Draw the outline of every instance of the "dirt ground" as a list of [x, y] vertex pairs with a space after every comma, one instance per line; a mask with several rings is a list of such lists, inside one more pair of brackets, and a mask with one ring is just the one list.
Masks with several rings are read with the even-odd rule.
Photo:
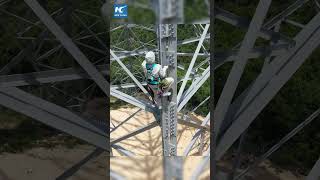
[[[120, 155], [117, 151], [113, 151], [113, 156], [110, 160], [110, 166], [113, 171], [129, 180], [158, 180], [163, 179], [163, 168], [162, 149], [161, 130], [159, 126], [122, 141], [116, 144], [134, 153], [137, 156], [131, 157], [125, 157]], [[134, 131], [144, 126], [149, 124], [155, 120], [152, 114], [145, 111], [140, 111], [135, 116], [111, 133], [111, 139], [115, 139]], [[185, 179], [191, 176], [197, 166], [204, 157], [199, 156], [199, 142], [197, 142], [188, 157], [184, 157], [183, 170]], [[178, 156], [182, 156], [183, 152], [190, 142], [196, 130], [195, 128], [191, 128], [183, 125], [178, 124], [177, 151]], [[114, 125], [116, 126], [133, 114], [139, 109], [137, 108], [121, 108], [116, 110], [112, 110], [110, 114], [112, 122], [111, 127]], [[210, 176], [209, 163], [199, 179], [205, 180], [210, 179], [209, 174]], [[209, 138], [208, 133], [206, 133], [204, 137], [204, 147], [201, 152], [205, 152], [208, 149], [210, 136]], [[204, 118], [200, 116], [192, 115], [201, 123]]]
[[[152, 129], [140, 134], [122, 141], [117, 144], [132, 152], [137, 156], [132, 158], [121, 156], [117, 151], [113, 151], [113, 157], [111, 157], [111, 169], [120, 175], [130, 180], [154, 180], [163, 179], [162, 155], [161, 132], [160, 127], [156, 127]], [[248, 173], [245, 179], [248, 180], [302, 180], [303, 178], [299, 177], [288, 171], [276, 169], [269, 161], [265, 161], [256, 169]], [[144, 111], [140, 111], [132, 118], [120, 127], [111, 133], [111, 139], [115, 139], [129, 133], [154, 121], [155, 120], [152, 114]], [[184, 158], [184, 179], [189, 179], [192, 173], [203, 157], [199, 156], [198, 149], [199, 151], [199, 142], [197, 142], [195, 148], [191, 151], [190, 156]], [[179, 124], [178, 127], [178, 145], [177, 150], [178, 156], [183, 154], [184, 149], [186, 148], [195, 132], [196, 129], [184, 126]], [[121, 108], [116, 110], [112, 110], [110, 114], [111, 115], [112, 123], [116, 126], [126, 119], [128, 117], [138, 110], [137, 108]], [[199, 179], [210, 179], [209, 164]], [[205, 136], [205, 144], [204, 151], [207, 150], [209, 143], [209, 136]], [[194, 115], [200, 123], [204, 119], [203, 117]], [[226, 165], [230, 167], [232, 165]]]
[[[160, 180], [164, 179], [163, 176], [163, 161], [162, 157], [158, 156], [150, 156], [128, 157], [121, 157], [112, 157], [110, 160], [111, 165], [110, 166], [111, 170], [115, 172], [125, 178], [129, 180]], [[183, 162], [183, 179], [189, 179], [196, 168], [198, 164], [199, 164], [203, 157], [199, 156], [187, 156], [189, 157], [184, 157]], [[199, 178], [199, 180], [210, 180], [210, 171], [209, 164]]]
[[[64, 147], [57, 147], [53, 149], [37, 148], [32, 149], [23, 153], [13, 154], [5, 153], [0, 155], [0, 180], [52, 180], [59, 175], [94, 149], [92, 146], [82, 145], [73, 149], [69, 149]], [[163, 179], [162, 158], [161, 156], [144, 156], [128, 157], [118, 156], [116, 157], [111, 157], [110, 161], [111, 165], [110, 168], [114, 171], [130, 180], [154, 180]], [[274, 168], [270, 162], [266, 161], [254, 170], [248, 173], [245, 180], [301, 180], [305, 178], [299, 175], [299, 177], [288, 171], [281, 170]], [[70, 178], [72, 180], [105, 180], [107, 171], [105, 161], [109, 157], [105, 154], [91, 161], [79, 170], [75, 175]], [[202, 157], [200, 156], [189, 156], [184, 158], [184, 179], [188, 179], [194, 171], [197, 164], [201, 161]], [[208, 165], [206, 169], [199, 178], [201, 180], [205, 180], [209, 179], [210, 174]]]
[[[246, 175], [241, 179], [246, 180], [303, 180], [306, 178], [303, 176], [294, 174], [290, 171], [281, 169], [272, 164], [269, 160], [264, 160], [259, 166], [253, 169], [246, 173]], [[217, 166], [217, 168], [219, 172], [220, 177], [227, 177], [227, 174], [231, 172], [232, 162], [226, 160], [222, 160]], [[245, 169], [240, 169], [242, 170], [238, 170], [238, 174], [239, 173]], [[244, 167], [243, 168], [247, 167], [247, 165]]]
[[[53, 180], [60, 175], [67, 169], [79, 161], [94, 150], [94, 147], [87, 145], [80, 145], [73, 149], [69, 149], [64, 147], [57, 147], [53, 149], [37, 148], [32, 149], [27, 151], [23, 153], [14, 154], [8, 153], [0, 154], [0, 179], [3, 180]], [[73, 176], [69, 180], [106, 180], [106, 161], [107, 155], [105, 154], [99, 156], [86, 164]]]
[[[122, 141], [116, 144], [132, 152], [138, 156], [162, 156], [162, 145], [161, 130], [159, 126]], [[144, 111], [140, 111], [132, 118], [111, 133], [111, 139], [115, 139], [134, 131], [144, 126], [149, 124], [155, 120], [152, 114], [148, 112]], [[177, 151], [178, 156], [182, 156], [185, 149], [190, 142], [197, 129], [178, 124]], [[110, 124], [111, 128], [114, 124], [115, 127], [139, 109], [137, 108], [122, 108], [115, 110], [111, 110], [110, 116], [113, 124]], [[201, 152], [205, 152], [208, 149], [210, 137], [207, 131], [204, 136], [204, 147]], [[189, 155], [195, 156], [199, 154], [200, 141], [198, 140], [193, 149]], [[203, 121], [204, 117], [193, 115], [200, 123]], [[121, 156], [117, 151], [113, 151], [113, 156]]]
[[[9, 153], [0, 154], [0, 180], [41, 180], [54, 179], [62, 173], [94, 150], [94, 147], [87, 145], [79, 145], [72, 149], [59, 146], [52, 149], [40, 148], [34, 148], [22, 153], [13, 154]], [[154, 180], [163, 179], [163, 173], [161, 145], [161, 138], [160, 127], [155, 128], [123, 141], [118, 144], [134, 153], [138, 156], [132, 157], [127, 157], [121, 156], [118, 152], [114, 151], [114, 156], [110, 158], [110, 167], [113, 171], [130, 180]], [[302, 180], [304, 177], [297, 177], [290, 172], [277, 169], [267, 160], [257, 168], [249, 173], [245, 180]], [[97, 158], [90, 161], [81, 168], [70, 180], [105, 180], [107, 172], [106, 164], [107, 154], [103, 154]], [[127, 122], [124, 126], [119, 128], [111, 134], [111, 138], [119, 137], [135, 130], [154, 121], [152, 115], [141, 110], [136, 116]], [[198, 154], [199, 148], [195, 147], [189, 154], [193, 156], [184, 157], [183, 172], [184, 179], [188, 180], [203, 157]], [[178, 125], [178, 155], [181, 155], [194, 134], [196, 129]], [[134, 108], [123, 108], [111, 111], [112, 122], [116, 125], [139, 109]], [[209, 164], [201, 175], [199, 179], [204, 180], [210, 179]], [[203, 152], [208, 148], [209, 142], [209, 137], [205, 136], [205, 146]], [[199, 121], [203, 121], [203, 117], [197, 117]]]
[[[117, 157], [111, 157], [110, 161], [111, 165], [110, 166], [111, 170], [115, 172], [126, 179], [131, 180], [163, 180], [163, 161], [162, 157], [158, 156], [121, 157]], [[268, 161], [263, 162], [260, 166], [253, 170], [247, 173], [243, 180], [302, 180], [306, 178], [303, 176], [298, 176], [289, 171], [283, 170], [276, 168]], [[183, 179], [189, 179], [199, 163], [203, 157], [199, 156], [190, 156], [184, 157], [183, 172]], [[210, 180], [210, 170], [208, 165], [203, 172], [199, 178], [199, 180]], [[219, 172], [219, 177], [227, 177], [228, 169], [220, 166], [222, 165], [218, 166]]]

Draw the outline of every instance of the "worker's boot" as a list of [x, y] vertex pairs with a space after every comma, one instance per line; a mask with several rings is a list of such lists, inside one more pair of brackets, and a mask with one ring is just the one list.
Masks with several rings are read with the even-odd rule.
[[160, 87], [162, 88], [160, 88], [161, 90], [161, 95], [162, 97], [166, 97], [171, 95], [171, 93], [172, 92], [168, 91], [168, 89]]
[[171, 92], [166, 92], [161, 95], [164, 97], [172, 95], [171, 94]]

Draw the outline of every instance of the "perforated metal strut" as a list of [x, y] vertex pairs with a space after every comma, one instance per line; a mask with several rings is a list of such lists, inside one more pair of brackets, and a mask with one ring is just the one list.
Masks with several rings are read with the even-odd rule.
[[182, 180], [183, 178], [183, 157], [179, 156], [169, 157], [167, 156], [162, 158], [164, 158], [164, 179], [167, 180]]
[[162, 24], [158, 26], [159, 52], [160, 62], [162, 66], [168, 66], [167, 78], [168, 77], [174, 78], [174, 83], [169, 91], [171, 92], [170, 96], [165, 96], [161, 97], [161, 107], [160, 114], [162, 127], [163, 151], [164, 161], [163, 159], [164, 167], [164, 175], [165, 179], [182, 179], [182, 166], [181, 157], [176, 157], [177, 153], [177, 102], [177, 57], [176, 53], [177, 47], [177, 25], [171, 24]]
[[162, 109], [160, 110], [161, 122], [162, 126], [163, 150], [163, 156], [176, 156], [177, 152], [176, 153], [177, 145], [176, 139], [177, 135], [177, 108], [176, 103], [177, 89], [176, 91], [177, 85], [176, 86], [177, 78], [176, 70], [177, 58], [176, 54], [177, 44], [177, 25], [169, 24], [162, 24], [158, 26], [159, 46], [159, 52], [160, 62], [162, 66], [168, 66], [167, 77], [171, 77], [175, 80], [170, 90], [171, 94], [170, 96], [165, 96], [161, 97], [161, 105]]
[[157, 14], [158, 16], [158, 22], [162, 24], [169, 23], [183, 23], [183, 0], [160, 0], [158, 1], [159, 5], [156, 7], [160, 8], [158, 9], [159, 13]]

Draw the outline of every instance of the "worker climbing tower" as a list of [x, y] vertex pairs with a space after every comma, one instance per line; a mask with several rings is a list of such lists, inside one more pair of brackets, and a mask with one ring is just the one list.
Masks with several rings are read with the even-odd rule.
[[[6, 29], [8, 40], [19, 44], [19, 48], [14, 46], [7, 47], [0, 65], [0, 105], [29, 117], [33, 119], [93, 145], [95, 149], [88, 155], [59, 175], [58, 179], [65, 179], [73, 175], [90, 160], [104, 154], [118, 152], [123, 156], [141, 155], [135, 149], [125, 143], [154, 128], [159, 127], [160, 120], [167, 121], [164, 142], [167, 146], [158, 151], [158, 146], [154, 146], [153, 152], [162, 152], [170, 157], [165, 166], [170, 171], [166, 171], [166, 175], [182, 179], [182, 171], [178, 171], [182, 166], [181, 159], [172, 164], [171, 159], [175, 159], [177, 154], [177, 124], [189, 127], [193, 130], [198, 130], [207, 134], [207, 138], [198, 140], [209, 147], [209, 125], [200, 123], [198, 119], [193, 118], [190, 114], [208, 102], [208, 97], [201, 98], [195, 103], [188, 103], [192, 97], [208, 78], [209, 74], [209, 52], [205, 50], [193, 52], [187, 52], [183, 49], [177, 52], [177, 47], [185, 46], [195, 43], [200, 47], [208, 47], [202, 43], [210, 37], [204, 29], [206, 25], [198, 24], [189, 27], [194, 31], [177, 41], [177, 25], [146, 25], [130, 24], [112, 25], [110, 30], [107, 21], [112, 14], [112, 7], [110, 1], [96, 1], [90, 9], [85, 2], [73, 3], [69, 0], [52, 4], [46, 0], [35, 0], [13, 1], [7, 0], [0, 3], [1, 17], [7, 22], [14, 22], [17, 26], [7, 27], [5, 22], [2, 27]], [[145, 88], [146, 84], [140, 71], [142, 58], [147, 51], [159, 52], [161, 64], [169, 66], [168, 76], [173, 77], [175, 81], [170, 96], [163, 97], [162, 102], [167, 105], [158, 113], [156, 107], [150, 102], [141, 97], [137, 94], [148, 94]], [[133, 105], [138, 110], [125, 119], [108, 118], [102, 111], [107, 108], [105, 104], [101, 105], [102, 110], [95, 114], [83, 108], [91, 102], [97, 102], [95, 96], [101, 97], [99, 100], [109, 103], [109, 95], [114, 99]], [[169, 0], [163, 1], [157, 0], [163, 4], [152, 7], [152, 12], [163, 6], [162, 11], [157, 14], [157, 22], [180, 23], [185, 19], [183, 13], [182, 0], [177, 1]], [[125, 126], [141, 111], [151, 114], [149, 122], [144, 122], [122, 135], [116, 135], [117, 131]], [[184, 82], [194, 80], [190, 89], [185, 88], [180, 92], [187, 92], [177, 102], [177, 69], [183, 74], [188, 70]], [[177, 63], [177, 56], [185, 58], [192, 57], [203, 61], [196, 66]], [[197, 133], [186, 151], [192, 154], [198, 149], [192, 147], [197, 146]], [[109, 46], [108, 40], [109, 32], [118, 38]], [[140, 4], [136, 1], [126, 1], [131, 8]], [[111, 171], [110, 176], [118, 177], [119, 172]], [[27, 64], [33, 67], [26, 69], [22, 67]], [[151, 8], [151, 0], [145, 8]], [[161, 39], [159, 46], [154, 43]], [[4, 40], [1, 45], [8, 46]], [[113, 68], [109, 74], [110, 64]], [[188, 145], [180, 143], [183, 148]], [[109, 75], [116, 78], [109, 79]], [[156, 33], [158, 28], [162, 30]], [[149, 36], [141, 36], [142, 33]], [[154, 115], [158, 121], [154, 121]]]
[[[208, 84], [210, 73], [210, 53], [208, 50], [208, 41], [210, 37], [209, 30], [209, 24], [184, 25], [170, 24], [144, 25], [130, 24], [126, 25], [120, 24], [111, 27], [111, 48], [110, 52], [111, 70], [111, 87], [110, 91], [111, 95], [115, 100], [111, 105], [116, 107], [118, 103], [125, 103], [135, 106], [134, 112], [119, 111], [111, 112], [111, 122], [110, 127], [111, 137], [110, 144], [115, 156], [136, 156], [163, 155], [163, 170], [165, 179], [183, 179], [183, 167], [184, 161], [181, 156], [195, 155], [200, 155], [204, 154], [208, 156], [210, 121], [210, 114], [206, 108], [209, 99], [208, 94], [204, 90], [208, 88]], [[166, 77], [175, 79], [170, 88], [162, 93], [159, 103], [156, 106], [150, 99], [150, 95], [146, 90], [146, 78], [141, 66], [147, 52], [154, 51], [157, 58], [157, 63], [163, 67], [168, 66]], [[183, 131], [178, 131], [178, 127], [181, 129], [188, 126], [188, 131], [194, 131], [194, 136], [184, 135]], [[198, 119], [195, 115], [202, 111], [205, 118]], [[186, 136], [187, 141], [176, 141], [179, 136]], [[118, 167], [116, 165], [110, 168], [114, 170]], [[127, 117], [119, 116], [118, 112]], [[121, 171], [113, 171], [116, 173], [121, 174]], [[180, 82], [182, 88], [177, 87]], [[178, 39], [178, 32], [182, 32], [180, 35]], [[178, 94], [180, 94], [180, 99], [178, 102]], [[204, 168], [208, 169], [206, 163]], [[198, 174], [203, 174], [200, 170]]]

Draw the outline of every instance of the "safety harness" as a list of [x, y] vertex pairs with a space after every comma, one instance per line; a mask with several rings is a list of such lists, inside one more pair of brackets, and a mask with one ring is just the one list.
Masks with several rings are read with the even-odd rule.
[[160, 79], [159, 77], [155, 77], [155, 76], [152, 72], [154, 68], [156, 65], [157, 64], [146, 64], [147, 76], [147, 83], [153, 85], [158, 85], [160, 83]]

